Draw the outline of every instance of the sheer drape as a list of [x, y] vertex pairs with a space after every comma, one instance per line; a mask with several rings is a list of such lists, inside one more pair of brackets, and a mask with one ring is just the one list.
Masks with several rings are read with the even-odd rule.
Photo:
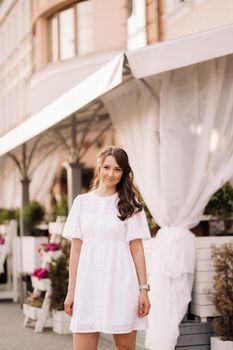
[[[41, 204], [46, 205], [46, 202], [49, 196], [50, 190], [57, 170], [59, 165], [62, 160], [62, 153], [60, 149], [59, 150], [51, 154], [42, 161], [35, 167], [33, 166], [37, 164], [38, 160], [36, 156], [32, 163], [32, 167], [33, 171], [29, 172], [29, 177], [31, 178], [30, 187], [30, 200], [38, 200]], [[20, 181], [21, 177], [19, 171], [16, 166], [12, 159], [7, 157], [3, 157], [0, 161], [0, 207], [9, 208], [16, 208], [20, 207], [21, 203], [21, 183]]]
[[171, 71], [139, 81], [132, 80], [107, 95], [103, 99], [122, 142], [129, 155], [137, 184], [153, 216], [162, 228], [158, 233], [153, 243], [153, 247], [150, 272], [151, 292], [150, 297], [152, 305], [149, 320], [149, 328], [147, 332], [146, 344], [150, 349], [163, 350], [173, 350], [179, 333], [178, 326], [184, 315], [189, 301], [190, 301], [195, 259], [195, 236], [188, 230], [200, 222], [203, 210], [212, 194], [224, 183], [233, 176], [233, 55]]

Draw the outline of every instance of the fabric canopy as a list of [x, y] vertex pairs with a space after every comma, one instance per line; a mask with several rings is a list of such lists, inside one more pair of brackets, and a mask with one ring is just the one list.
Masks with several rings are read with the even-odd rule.
[[[148, 348], [154, 350], [174, 350], [179, 332], [179, 324], [184, 316], [191, 296], [195, 259], [195, 238], [190, 229], [199, 223], [204, 209], [211, 195], [233, 176], [233, 55], [228, 56], [160, 74], [147, 78], [143, 81], [133, 80], [109, 93], [103, 99], [123, 144], [128, 153], [139, 189], [154, 218], [161, 227], [153, 243], [150, 272], [151, 294], [150, 292], [151, 307], [146, 342]], [[145, 48], [145, 60], [141, 57], [144, 63], [147, 57]]]
[[95, 67], [94, 73], [92, 67], [86, 70], [85, 77], [82, 73], [82, 80], [77, 83], [73, 88], [64, 93], [37, 113], [32, 115], [18, 126], [8, 132], [0, 137], [0, 156], [12, 150], [53, 126], [106, 92], [118, 85], [122, 82], [123, 59], [124, 57], [122, 51], [114, 54], [103, 63], [97, 67]]
[[139, 49], [126, 52], [127, 59], [128, 59], [131, 72], [135, 78], [142, 78], [148, 76], [202, 62], [208, 60], [224, 56], [232, 53], [233, 49], [232, 46], [233, 24], [213, 29], [178, 38], [178, 39], [162, 42]]

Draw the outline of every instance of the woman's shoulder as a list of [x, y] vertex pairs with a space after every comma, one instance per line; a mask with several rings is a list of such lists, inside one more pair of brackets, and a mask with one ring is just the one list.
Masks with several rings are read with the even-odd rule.
[[93, 198], [94, 197], [92, 191], [89, 192], [80, 194], [79, 194], [76, 196], [74, 200], [80, 202], [82, 202]]

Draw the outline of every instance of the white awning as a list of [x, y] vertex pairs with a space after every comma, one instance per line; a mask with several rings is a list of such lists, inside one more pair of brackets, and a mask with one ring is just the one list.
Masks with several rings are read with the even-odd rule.
[[[68, 84], [62, 88], [56, 80], [51, 79], [49, 83], [55, 85], [54, 89], [59, 90], [60, 95], [52, 91], [41, 99], [35, 85], [39, 80], [37, 76], [32, 81], [32, 94], [30, 110], [30, 117], [12, 130], [0, 137], [0, 157], [48, 129], [80, 109], [89, 103], [122, 83], [124, 53], [121, 51], [110, 53], [106, 53], [106, 59], [102, 58], [96, 64], [94, 54], [92, 60], [94, 64], [87, 64], [85, 68], [80, 68], [81, 73], [77, 74], [78, 78], [69, 78], [69, 84], [72, 79], [72, 88]], [[130, 69], [132, 74], [135, 78], [141, 78], [205, 61], [233, 53], [233, 46], [232, 42], [233, 32], [233, 25], [229, 25], [207, 31], [152, 45], [139, 49], [128, 51], [125, 54], [128, 60]], [[81, 58], [83, 66], [86, 57]]]
[[[48, 129], [80, 109], [92, 101], [118, 85], [122, 82], [123, 62], [124, 57], [123, 52], [118, 52], [109, 57], [109, 53], [106, 55], [107, 59], [97, 66], [95, 63], [95, 69], [93, 72], [93, 66], [90, 65], [89, 69], [86, 68], [84, 73], [82, 72], [80, 81], [77, 81], [76, 85], [57, 98], [52, 102], [38, 112], [34, 114], [15, 128], [0, 137], [0, 157]], [[55, 85], [53, 89], [57, 89]]]
[[166, 41], [135, 50], [126, 52], [126, 55], [128, 60], [132, 75], [137, 78], [141, 78], [194, 64], [220, 57], [233, 53], [233, 25], [229, 25], [227, 26], [221, 27], [203, 32], [183, 37], [170, 41]]

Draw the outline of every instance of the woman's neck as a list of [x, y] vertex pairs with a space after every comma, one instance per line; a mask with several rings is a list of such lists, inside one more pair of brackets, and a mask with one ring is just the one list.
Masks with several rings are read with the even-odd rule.
[[102, 196], [110, 196], [114, 194], [115, 192], [116, 194], [116, 189], [115, 185], [114, 187], [107, 187], [103, 185], [100, 184], [96, 190], [95, 191], [97, 195]]

